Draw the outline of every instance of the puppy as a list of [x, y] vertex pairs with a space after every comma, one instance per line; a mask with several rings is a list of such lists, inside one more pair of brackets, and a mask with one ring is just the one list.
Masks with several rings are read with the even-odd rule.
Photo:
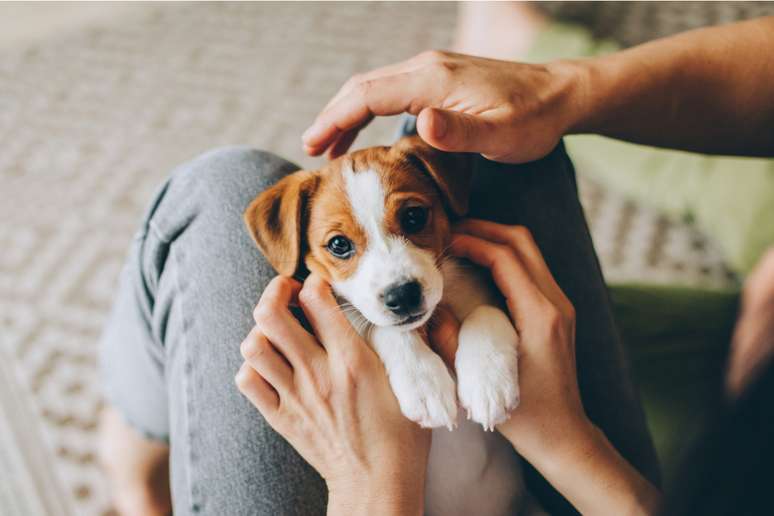
[[[471, 178], [471, 155], [442, 153], [415, 137], [401, 139], [395, 146], [367, 148], [336, 159], [317, 171], [297, 171], [258, 196], [245, 211], [245, 222], [256, 244], [279, 274], [289, 276], [318, 273], [330, 283], [352, 323], [382, 359], [403, 414], [424, 427], [440, 428], [433, 433], [426, 489], [426, 513], [442, 515], [509, 515], [524, 508], [524, 490], [519, 460], [509, 443], [493, 430], [518, 404], [516, 333], [489, 279], [477, 269], [462, 266], [445, 254], [451, 239], [450, 220], [466, 214]], [[441, 301], [451, 309], [461, 323], [455, 362], [456, 382], [440, 357], [427, 346], [420, 333]], [[468, 417], [456, 429], [458, 400]]]

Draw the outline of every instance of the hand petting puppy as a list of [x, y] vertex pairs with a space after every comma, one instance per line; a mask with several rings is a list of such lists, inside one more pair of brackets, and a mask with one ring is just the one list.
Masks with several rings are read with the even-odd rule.
[[[266, 288], [254, 312], [256, 325], [241, 345], [241, 352], [245, 360], [236, 377], [237, 387], [262, 414], [268, 423], [288, 441], [324, 478], [329, 488], [329, 514], [421, 514], [425, 474], [431, 434], [403, 416], [380, 359], [357, 333], [339, 309], [328, 284], [317, 275], [311, 274], [303, 284], [286, 277], [276, 277]], [[289, 310], [290, 305], [300, 305], [314, 330], [315, 336], [307, 332]]]

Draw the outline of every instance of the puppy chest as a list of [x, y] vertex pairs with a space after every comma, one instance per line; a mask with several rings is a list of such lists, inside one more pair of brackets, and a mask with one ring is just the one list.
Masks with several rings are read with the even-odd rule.
[[432, 516], [468, 516], [473, 514], [483, 516], [503, 516], [518, 513], [524, 502], [525, 491], [520, 460], [509, 443], [496, 432], [484, 432], [480, 425], [462, 419], [454, 432], [443, 429], [434, 429], [427, 473], [425, 500], [425, 514]]

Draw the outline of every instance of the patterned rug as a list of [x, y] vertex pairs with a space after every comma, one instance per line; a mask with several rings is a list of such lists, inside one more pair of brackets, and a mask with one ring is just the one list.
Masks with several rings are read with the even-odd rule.
[[[129, 239], [154, 188], [175, 165], [213, 146], [243, 142], [282, 154], [307, 167], [320, 163], [301, 154], [299, 134], [349, 75], [408, 57], [423, 49], [448, 47], [455, 16], [454, 4], [333, 3], [245, 4], [153, 4], [134, 15], [123, 15], [108, 29], [91, 30], [0, 53], [0, 454], [0, 515], [54, 514], [106, 515], [110, 509], [103, 479], [95, 462], [95, 424], [100, 402], [94, 349]], [[723, 286], [733, 282], [714, 246], [687, 226], [676, 225], [582, 179], [582, 197], [608, 280]], [[359, 145], [390, 142], [396, 120], [379, 120], [362, 135]]]

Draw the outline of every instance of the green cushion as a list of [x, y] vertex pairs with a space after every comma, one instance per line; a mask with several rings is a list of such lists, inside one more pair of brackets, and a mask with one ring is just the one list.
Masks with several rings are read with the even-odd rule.
[[[718, 244], [728, 265], [740, 275], [746, 274], [769, 245], [774, 244], [774, 160], [709, 156], [637, 145], [592, 135], [576, 135], [565, 138], [567, 149], [580, 172], [645, 205], [649, 205], [676, 219], [692, 221]], [[550, 25], [538, 37], [526, 59], [530, 62], [542, 62], [554, 59], [597, 55], [617, 50], [617, 46], [609, 41], [597, 41], [583, 28], [556, 23]]]
[[682, 455], [700, 430], [705, 420], [717, 407], [722, 398], [725, 364], [738, 307], [738, 293], [733, 291], [720, 291], [636, 285], [618, 285], [611, 288], [611, 298], [616, 319], [632, 365], [633, 378], [639, 389], [648, 422], [662, 466], [666, 484], [670, 480]]

